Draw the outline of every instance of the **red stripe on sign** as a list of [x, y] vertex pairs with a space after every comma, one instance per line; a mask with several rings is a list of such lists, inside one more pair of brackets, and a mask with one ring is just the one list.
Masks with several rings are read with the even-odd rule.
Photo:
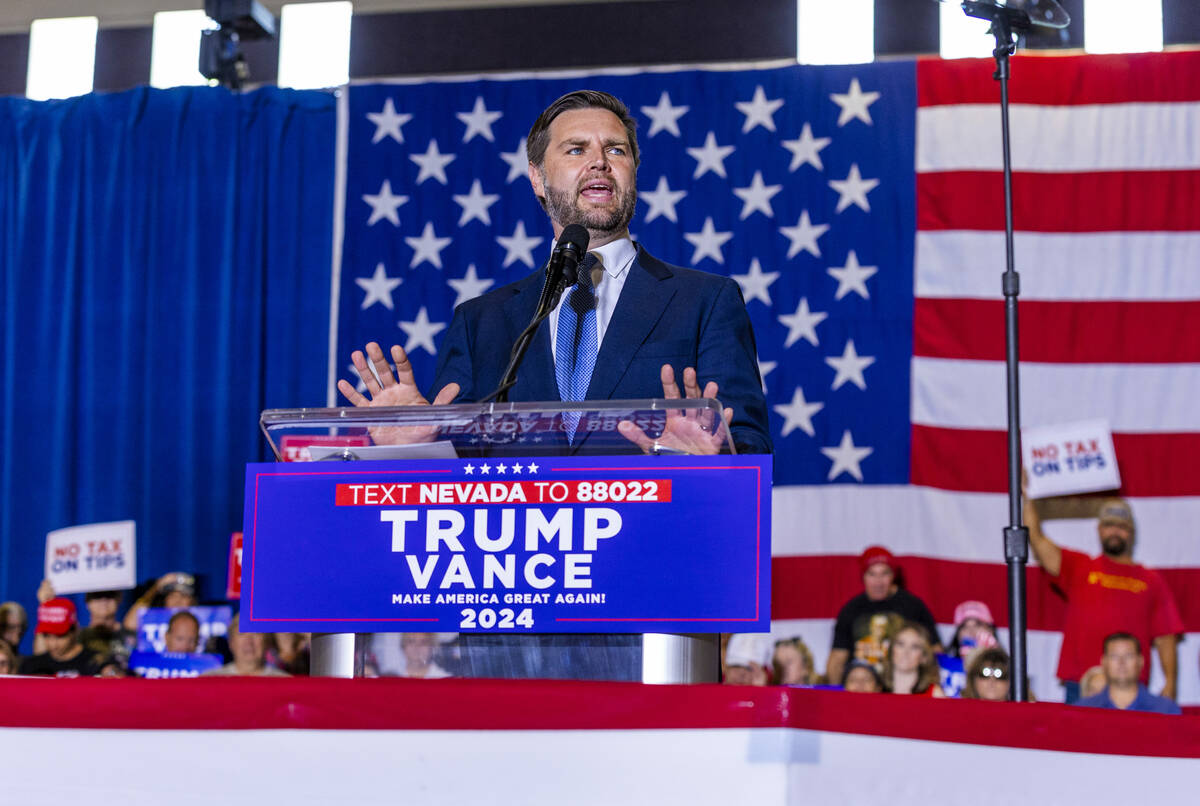
[[[1011, 102], [1021, 104], [1070, 105], [1145, 102], [1183, 102], [1200, 101], [1200, 86], [1193, 78], [1200, 70], [1200, 52], [1183, 52], [1140, 54], [1061, 56], [1020, 55], [1012, 59]], [[946, 60], [927, 58], [918, 60], [918, 105], [923, 106], [954, 104], [994, 104], [999, 102], [999, 85], [992, 77], [995, 67], [993, 59]]]
[[[996, 563], [950, 561], [938, 558], [907, 556], [899, 558], [903, 585], [926, 603], [938, 623], [951, 624], [955, 607], [964, 600], [976, 599], [988, 604], [999, 626], [1007, 628], [1007, 571], [1003, 561], [1002, 529], [1006, 524], [994, 523], [980, 525], [979, 541], [990, 541], [995, 548]], [[863, 591], [858, 556], [817, 555], [773, 557], [772, 620], [834, 619], [843, 604]], [[1027, 627], [1034, 630], [1061, 631], [1065, 622], [1065, 601], [1051, 583], [1051, 578], [1032, 564], [1026, 571], [1027, 587]], [[1200, 584], [1200, 568], [1158, 569], [1174, 595], [1187, 631], [1200, 631], [1200, 598], [1191, 594]]]
[[652, 685], [583, 681], [511, 680], [371, 680], [233, 678], [162, 681], [78, 679], [66, 683], [15, 678], [5, 682], [6, 707], [0, 711], [0, 727], [126, 730], [636, 730], [778, 728], [885, 736], [919, 740], [1127, 756], [1200, 757], [1200, 719], [1131, 712], [1116, 712], [1050, 703], [1026, 704], [854, 694], [825, 690], [717, 685]]
[[[946, 428], [914, 424], [912, 428], [911, 482], [917, 485], [957, 491], [1002, 493], [1007, 491], [1007, 437], [1004, 431]], [[1178, 457], [1200, 455], [1200, 433], [1157, 433], [1127, 434], [1115, 433], [1113, 437], [1122, 480], [1121, 494], [1128, 496], [1200, 496], [1200, 466], [1192, 462], [1180, 462]]]
[[[1200, 199], [1200, 170], [1172, 171], [1123, 171], [1080, 173], [1015, 173], [1013, 179], [1014, 226], [1017, 230], [1032, 232], [1191, 231], [1200, 226], [1200, 212], [1195, 204], [1178, 204], [1178, 199]], [[967, 230], [1000, 231], [1004, 229], [1003, 182], [999, 171], [948, 171], [917, 174], [918, 228], [922, 230]]]
[[[1024, 300], [1020, 301], [1021, 361], [1065, 364], [1098, 363], [1145, 364], [1150, 363], [1200, 363], [1200, 330], [1192, 325], [1200, 319], [1200, 302], [1044, 301]], [[1005, 357], [1004, 300], [917, 298], [914, 311], [914, 354], [919, 357], [1002, 361]]]

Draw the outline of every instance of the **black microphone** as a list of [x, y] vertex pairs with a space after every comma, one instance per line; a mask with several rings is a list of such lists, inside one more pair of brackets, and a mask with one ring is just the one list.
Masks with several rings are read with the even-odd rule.
[[571, 224], [563, 229], [546, 268], [546, 276], [534, 315], [529, 324], [516, 339], [510, 354], [510, 360], [495, 391], [483, 398], [480, 402], [506, 402], [508, 390], [515, 384], [517, 371], [532, 341], [533, 335], [544, 319], [553, 311], [564, 289], [576, 284], [579, 264], [587, 252], [590, 236], [586, 228], [578, 224]]

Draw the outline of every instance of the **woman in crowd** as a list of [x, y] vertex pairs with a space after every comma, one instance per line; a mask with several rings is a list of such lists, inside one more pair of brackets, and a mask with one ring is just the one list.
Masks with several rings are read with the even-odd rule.
[[230, 624], [228, 636], [230, 649], [233, 656], [233, 661], [223, 666], [205, 671], [203, 675], [222, 676], [277, 676], [288, 677], [287, 673], [266, 664], [265, 659], [265, 641], [263, 633], [242, 633], [239, 629], [239, 616], [235, 616]]
[[883, 681], [877, 669], [871, 664], [865, 661], [854, 659], [846, 667], [841, 684], [845, 691], [860, 693], [878, 693], [884, 691]]
[[1008, 701], [1011, 681], [1009, 657], [1005, 651], [998, 647], [991, 647], [975, 652], [968, 667], [967, 682], [962, 695], [965, 698], [995, 701]]
[[989, 607], [983, 601], [969, 600], [960, 603], [955, 609], [954, 616], [955, 634], [946, 651], [947, 656], [963, 658], [964, 663], [969, 663], [970, 657], [974, 650], [998, 646], [999, 642], [993, 617]]
[[932, 648], [932, 641], [923, 626], [910, 622], [905, 622], [894, 635], [889, 645], [884, 665], [883, 678], [885, 690], [899, 694], [912, 694], [936, 697], [945, 696], [939, 684], [940, 671]]
[[14, 652], [18, 652], [23, 637], [28, 627], [28, 616], [24, 607], [16, 601], [8, 601], [0, 604], [0, 638], [7, 642]]
[[17, 655], [7, 641], [0, 639], [0, 675], [13, 675], [17, 673], [18, 663]]
[[812, 653], [800, 636], [775, 642], [772, 661], [775, 682], [780, 685], [808, 686], [816, 684]]

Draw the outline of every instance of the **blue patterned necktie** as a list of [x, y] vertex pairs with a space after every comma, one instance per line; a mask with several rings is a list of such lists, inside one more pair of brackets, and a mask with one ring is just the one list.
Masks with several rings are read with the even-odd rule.
[[[568, 290], [567, 297], [559, 311], [556, 340], [556, 374], [561, 401], [584, 401], [595, 364], [598, 350], [598, 336], [595, 288], [592, 282], [592, 270], [598, 261], [597, 256], [589, 252], [579, 267], [577, 284]], [[578, 412], [563, 413], [563, 423], [569, 442], [572, 442], [580, 420]]]

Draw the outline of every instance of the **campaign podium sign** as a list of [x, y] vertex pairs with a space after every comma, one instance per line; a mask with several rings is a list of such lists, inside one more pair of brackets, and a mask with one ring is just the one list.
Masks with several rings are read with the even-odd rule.
[[1022, 429], [1022, 453], [1027, 482], [1027, 494], [1034, 499], [1119, 489], [1121, 482], [1111, 431], [1106, 420], [1090, 420], [1073, 423]]

